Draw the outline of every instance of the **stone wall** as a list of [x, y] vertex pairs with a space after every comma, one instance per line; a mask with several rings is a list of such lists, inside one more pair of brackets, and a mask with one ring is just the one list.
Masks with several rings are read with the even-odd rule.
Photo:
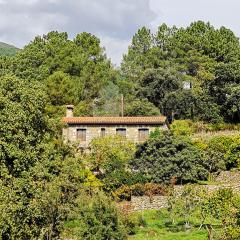
[[[132, 196], [131, 201], [127, 203], [128, 202], [122, 203], [126, 205], [121, 208], [127, 207], [129, 211], [153, 210], [156, 210], [167, 207], [167, 201], [168, 197], [166, 196], [156, 196], [158, 195], [150, 197], [146, 196]], [[199, 185], [199, 187], [203, 188], [207, 189], [206, 190], [209, 194], [213, 193], [219, 189], [228, 188], [232, 189], [234, 193], [240, 193], [240, 183], [236, 183], [238, 184], [230, 184], [210, 185]], [[183, 190], [185, 186], [175, 186], [174, 192], [175, 191], [180, 194]]]
[[136, 197], [132, 197], [131, 202], [131, 207], [132, 211], [149, 210], [155, 210], [167, 207], [167, 196], [154, 196], [150, 197], [146, 196], [140, 196]]
[[[138, 143], [139, 142], [138, 135], [138, 129], [141, 128], [148, 128], [150, 132], [155, 130], [156, 126], [140, 125], [89, 125], [69, 125], [68, 127], [63, 129], [63, 135], [64, 139], [69, 141], [72, 142], [77, 142], [77, 129], [81, 128], [86, 129], [86, 141], [82, 142], [79, 142], [79, 146], [84, 148], [88, 146], [92, 139], [97, 138], [101, 136], [101, 128], [105, 128], [105, 136], [109, 135], [113, 136], [116, 135], [116, 129], [119, 128], [126, 128], [126, 139], [127, 139], [133, 142]], [[161, 128], [163, 128], [167, 127], [164, 125], [157, 126]]]
[[216, 182], [227, 183], [231, 184], [236, 183], [240, 183], [240, 171], [236, 170], [234, 171], [222, 171], [215, 179]]

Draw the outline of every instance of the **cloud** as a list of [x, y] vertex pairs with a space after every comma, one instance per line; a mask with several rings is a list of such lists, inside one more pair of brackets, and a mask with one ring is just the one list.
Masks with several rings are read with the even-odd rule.
[[113, 62], [119, 64], [122, 54], [127, 51], [127, 47], [130, 42], [133, 35], [139, 27], [146, 26], [156, 30], [159, 25], [164, 22], [169, 25], [186, 26], [192, 22], [198, 20], [210, 21], [214, 26], [219, 27], [223, 25], [231, 29], [240, 36], [240, 17], [239, 13], [240, 5], [240, 0], [201, 0], [197, 1], [189, 0], [92, 0], [0, 0], [0, 40], [21, 47], [26, 44], [37, 35], [42, 35], [52, 30], [65, 31], [69, 33], [70, 38], [83, 31], [91, 32], [100, 38], [102, 43], [106, 48], [108, 56], [112, 58]]
[[156, 15], [149, 7], [149, 0], [119, 0], [117, 1], [109, 0], [25, 0], [0, 0], [0, 40], [21, 47], [30, 41], [37, 35], [41, 35], [52, 30], [67, 31], [72, 39], [78, 33], [85, 31], [90, 32], [101, 37], [109, 54], [115, 63], [119, 63], [123, 51], [126, 51], [127, 46], [132, 36], [140, 26], [147, 25], [155, 19]]
[[151, 25], [154, 30], [163, 22], [169, 25], [173, 25], [187, 27], [192, 21], [202, 20], [206, 22], [210, 21], [209, 22], [216, 27], [224, 26], [229, 28], [234, 31], [238, 35], [240, 35], [240, 24], [239, 26], [240, 18], [239, 12], [240, 6], [240, 0], [201, 0], [197, 1], [189, 0], [150, 0], [150, 7], [158, 16], [152, 21]]
[[101, 45], [106, 47], [108, 52], [110, 53], [109, 56], [110, 57], [112, 62], [117, 66], [120, 66], [120, 63], [122, 59], [123, 53], [126, 53], [130, 44], [131, 40], [125, 40], [121, 39], [102, 36], [101, 39]]

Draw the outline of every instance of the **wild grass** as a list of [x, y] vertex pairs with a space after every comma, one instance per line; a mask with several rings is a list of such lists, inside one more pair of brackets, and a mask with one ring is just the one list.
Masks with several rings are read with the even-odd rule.
[[[207, 240], [207, 232], [204, 227], [204, 226], [200, 228], [200, 222], [198, 218], [192, 218], [190, 222], [190, 226], [186, 229], [183, 219], [178, 219], [174, 225], [170, 222], [166, 211], [147, 210], [137, 214], [141, 216], [145, 224], [139, 227], [135, 235], [129, 236], [129, 240]], [[219, 228], [218, 222], [213, 219], [215, 226], [215, 230]]]

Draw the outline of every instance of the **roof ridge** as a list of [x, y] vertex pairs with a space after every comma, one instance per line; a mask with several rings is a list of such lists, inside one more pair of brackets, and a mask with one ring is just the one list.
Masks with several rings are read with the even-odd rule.
[[125, 117], [117, 116], [119, 117], [111, 116], [91, 116], [67, 117], [63, 117], [62, 120], [64, 123], [81, 124], [160, 124], [165, 123], [166, 119], [166, 116], [160, 115], [156, 115], [158, 116], [123, 116]]

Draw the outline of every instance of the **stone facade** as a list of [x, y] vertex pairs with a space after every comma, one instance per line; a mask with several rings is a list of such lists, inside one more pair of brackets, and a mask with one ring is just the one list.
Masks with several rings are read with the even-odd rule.
[[[118, 128], [122, 128], [126, 129], [126, 139], [131, 141], [135, 143], [137, 143], [141, 142], [139, 139], [139, 132], [138, 134], [139, 129], [148, 129], [150, 134], [150, 132], [155, 130], [156, 127], [152, 126], [142, 125], [135, 125], [137, 126], [129, 125], [113, 125], [115, 126], [107, 125], [69, 125], [68, 127], [63, 129], [63, 135], [65, 139], [73, 143], [74, 142], [78, 143], [82, 147], [87, 147], [91, 141], [95, 138], [101, 137], [101, 129], [104, 128], [105, 130], [105, 136], [112, 136], [116, 135], [116, 131]], [[77, 130], [79, 129], [86, 129], [86, 141], [81, 141], [77, 139]], [[165, 126], [158, 126], [165, 129], [167, 127]]]
[[[142, 117], [73, 117], [73, 106], [68, 104], [67, 108], [66, 117], [62, 119], [66, 126], [63, 129], [63, 138], [67, 141], [72, 143], [76, 143], [83, 148], [87, 148], [92, 140], [99, 137], [103, 136], [102, 130], [104, 132], [104, 136], [113, 136], [119, 134], [117, 130], [123, 130], [124, 134], [122, 133], [126, 139], [136, 143], [142, 142], [146, 140], [151, 131], [153, 131], [157, 128], [168, 129], [168, 125], [166, 117], [162, 116]], [[139, 137], [142, 136], [140, 132], [144, 132], [144, 137]]]

